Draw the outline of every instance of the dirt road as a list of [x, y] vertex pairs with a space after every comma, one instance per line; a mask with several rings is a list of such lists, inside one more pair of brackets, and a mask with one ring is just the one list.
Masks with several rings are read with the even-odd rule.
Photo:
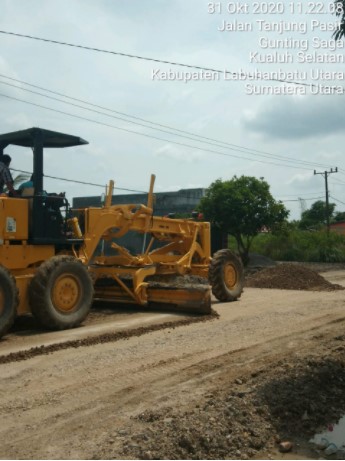
[[[128, 336], [107, 337], [108, 341], [88, 345], [71, 341], [67, 348], [43, 349], [32, 355], [13, 355], [11, 361], [0, 364], [0, 458], [50, 459], [169, 458], [231, 458], [320, 457], [318, 453], [311, 451], [307, 441], [313, 432], [345, 413], [345, 312], [344, 291], [315, 292], [246, 288], [240, 301], [229, 304], [214, 303], [213, 307], [220, 317], [195, 323], [189, 316], [146, 313], [122, 313], [122, 326], [127, 332], [129, 321], [133, 330], [144, 324], [149, 328]], [[27, 349], [43, 343], [48, 345], [88, 336], [88, 326], [70, 332], [43, 334], [39, 338], [25, 335], [21, 330], [0, 341], [0, 359], [18, 351]], [[101, 322], [90, 326], [94, 338], [109, 331], [110, 316], [104, 316]], [[287, 455], [277, 454], [277, 439], [293, 441], [293, 452]], [[345, 271], [323, 273], [330, 281], [345, 285]], [[152, 321], [157, 326], [149, 331]], [[157, 321], [164, 323], [162, 330]]]

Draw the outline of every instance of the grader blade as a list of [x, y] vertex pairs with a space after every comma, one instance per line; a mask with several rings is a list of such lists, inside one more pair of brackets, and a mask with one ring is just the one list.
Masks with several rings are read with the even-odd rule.
[[114, 280], [108, 279], [99, 282], [95, 287], [95, 299], [117, 303], [123, 303], [139, 305], [155, 310], [167, 310], [182, 311], [190, 313], [207, 314], [211, 313], [211, 287], [208, 285], [182, 286], [176, 286], [154, 282], [149, 283], [146, 291], [145, 302], [134, 296], [132, 284], [127, 281], [121, 285]]
[[170, 309], [187, 312], [202, 314], [211, 314], [211, 295], [209, 287], [205, 286], [205, 287], [192, 288], [166, 287], [162, 288], [156, 287], [148, 288], [148, 300], [149, 298], [148, 306], [156, 310], [165, 309]]

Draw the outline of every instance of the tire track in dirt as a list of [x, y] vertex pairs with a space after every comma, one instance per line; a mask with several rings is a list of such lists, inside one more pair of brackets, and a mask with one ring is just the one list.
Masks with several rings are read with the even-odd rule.
[[[129, 364], [123, 369], [108, 373], [108, 383], [102, 383], [102, 394], [92, 400], [95, 407], [109, 402], [109, 398], [116, 401], [118, 410], [121, 406], [126, 406], [130, 400], [140, 400], [142, 395], [142, 385], [146, 382], [146, 399], [154, 390], [155, 384], [159, 382], [159, 388], [161, 392], [161, 400], [164, 400], [166, 394], [171, 395], [177, 392], [176, 387], [182, 387], [192, 381], [197, 381], [199, 385], [215, 377], [233, 370], [235, 376], [248, 365], [252, 366], [254, 357], [260, 356], [260, 361], [265, 362], [267, 357], [282, 354], [282, 343], [284, 344], [283, 353], [288, 349], [291, 353], [300, 348], [300, 342], [314, 341], [319, 339], [318, 331], [322, 330], [335, 324], [339, 324], [345, 322], [345, 317], [342, 318], [332, 319], [320, 326], [309, 327], [292, 334], [287, 334], [267, 340], [261, 341], [247, 347], [236, 348], [226, 353], [220, 354], [212, 347], [199, 351], [198, 356], [193, 353], [186, 353], [181, 356], [171, 358], [147, 365]], [[48, 392], [32, 400], [29, 409], [45, 405], [58, 403], [59, 397], [74, 400], [76, 392], [81, 393], [76, 388], [75, 384], [64, 386], [63, 391]], [[71, 402], [71, 408], [61, 416], [66, 416], [90, 411], [90, 402], [87, 397], [85, 405], [81, 405], [76, 401], [75, 407]], [[97, 386], [98, 378], [96, 374], [85, 380], [82, 385], [87, 395]], [[2, 410], [20, 410], [26, 406], [25, 398], [21, 403], [17, 398], [13, 403], [6, 404]], [[162, 386], [162, 382], [171, 383]], [[118, 402], [123, 399], [122, 405]], [[307, 333], [308, 339], [304, 338]]]
[[[11, 402], [15, 406], [1, 417], [7, 422], [0, 432], [0, 452], [7, 458], [75, 458], [121, 458], [121, 442], [129, 438], [129, 444], [139, 443], [131, 440], [132, 428], [139, 434], [151, 427], [151, 423], [135, 419], [145, 412], [149, 414], [170, 407], [185, 412], [215, 388], [234, 388], [242, 391], [234, 381], [245, 374], [263, 377], [270, 368], [274, 370], [277, 359], [289, 363], [306, 348], [312, 351], [321, 350], [320, 339], [344, 330], [343, 300], [338, 293], [324, 294], [320, 300], [313, 294], [304, 294], [302, 299], [296, 304], [296, 293], [282, 296], [276, 291], [272, 292], [273, 302], [270, 309], [266, 311], [268, 292], [247, 291], [250, 303], [235, 305], [229, 310], [219, 305], [221, 317], [217, 322], [195, 324], [178, 330], [171, 322], [167, 330], [122, 342], [113, 347], [112, 343], [94, 348], [62, 351], [50, 357], [38, 356], [31, 361], [2, 366], [3, 388], [0, 404]], [[127, 458], [137, 458], [139, 453], [122, 454]], [[177, 418], [183, 422], [183, 413]], [[206, 420], [205, 430], [210, 428]], [[182, 424], [181, 431], [186, 431]]]
[[58, 351], [66, 349], [92, 346], [105, 343], [114, 342], [136, 336], [141, 336], [148, 333], [160, 330], [169, 329], [173, 329], [178, 327], [200, 322], [204, 322], [217, 319], [220, 316], [214, 310], [210, 315], [198, 316], [191, 319], [185, 319], [174, 322], [169, 322], [145, 327], [141, 327], [129, 330], [112, 333], [107, 333], [82, 339], [68, 341], [61, 343], [44, 346], [44, 345], [31, 348], [27, 350], [20, 351], [1, 356], [0, 357], [0, 364], [4, 364], [14, 362], [26, 360], [37, 356], [49, 354]]
[[[198, 358], [189, 354], [184, 358], [176, 359], [177, 364], [167, 360], [156, 373], [151, 373], [150, 366], [143, 370], [136, 377], [127, 370], [128, 378], [125, 382], [119, 377], [122, 385], [114, 387], [110, 384], [102, 387], [102, 395], [92, 399], [92, 403], [85, 399], [83, 404], [78, 403], [75, 395], [70, 395], [69, 388], [65, 389], [66, 394], [75, 403], [67, 411], [59, 412], [45, 419], [36, 427], [39, 431], [39, 437], [49, 439], [52, 424], [56, 435], [65, 430], [66, 425], [70, 427], [78, 427], [83, 420], [83, 428], [93, 425], [88, 422], [96, 419], [101, 423], [93, 435], [99, 434], [107, 428], [112, 433], [120, 428], [124, 410], [133, 417], [153, 408], [157, 411], [171, 402], [179, 400], [179, 396], [194, 389], [191, 399], [195, 401], [215, 384], [219, 385], [223, 383], [229, 386], [233, 383], [234, 389], [238, 387], [234, 381], [236, 377], [245, 375], [258, 376], [263, 374], [273, 367], [277, 360], [282, 360], [295, 354], [307, 343], [312, 344], [319, 341], [319, 331], [323, 332], [323, 336], [334, 335], [332, 325], [336, 323], [340, 325], [344, 322], [345, 318], [329, 321], [325, 332], [325, 324], [310, 330], [306, 329], [292, 335], [286, 335], [246, 347], [237, 349], [217, 356], [207, 353]], [[32, 437], [24, 434], [19, 434], [19, 443], [29, 443]], [[145, 389], [145, 405], [141, 408], [143, 385]], [[93, 379], [84, 384], [92, 389]], [[118, 424], [114, 426], [114, 411], [118, 419]], [[88, 440], [84, 440], [83, 444], [88, 445]], [[53, 451], [53, 445], [48, 449]], [[202, 358], [200, 362], [194, 362]], [[132, 425], [136, 426], [135, 420]]]

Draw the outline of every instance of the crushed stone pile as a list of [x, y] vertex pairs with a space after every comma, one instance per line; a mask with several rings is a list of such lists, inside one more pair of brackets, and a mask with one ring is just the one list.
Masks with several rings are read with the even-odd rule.
[[[307, 356], [290, 361], [285, 357], [273, 365], [246, 373], [220, 388], [213, 388], [180, 409], [168, 407], [148, 409], [132, 417], [133, 425], [131, 429], [121, 429], [109, 434], [95, 454], [94, 459], [177, 459], [204, 460], [225, 459], [270, 459], [269, 454], [274, 453], [279, 440], [289, 440], [293, 437], [300, 441], [301, 436], [308, 441], [320, 428], [327, 427], [331, 421], [338, 421], [343, 414], [345, 402], [344, 384], [345, 376], [345, 367], [343, 337], [328, 343], [328, 351], [334, 348], [332, 357], [327, 356], [323, 350], [324, 357]], [[321, 454], [313, 450], [305, 459], [326, 459]], [[122, 447], [114, 448], [115, 439], [121, 440]], [[272, 459], [295, 459], [290, 457], [286, 458], [277, 457]]]
[[296, 290], [319, 291], [328, 291], [341, 290], [345, 289], [343, 286], [331, 283], [313, 270], [301, 265], [287, 263], [283, 263], [273, 267], [269, 267], [255, 273], [247, 278], [246, 283], [247, 287], [281, 289]]

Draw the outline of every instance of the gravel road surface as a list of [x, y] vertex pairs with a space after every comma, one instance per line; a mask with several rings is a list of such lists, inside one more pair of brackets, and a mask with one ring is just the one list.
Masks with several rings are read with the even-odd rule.
[[[319, 458], [323, 455], [307, 441], [316, 432], [345, 414], [345, 296], [343, 290], [319, 291], [264, 289], [247, 287], [239, 302], [221, 304], [214, 301], [213, 308], [217, 314], [203, 318], [181, 314], [105, 310], [91, 318], [88, 324], [72, 331], [36, 334], [35, 325], [22, 323], [10, 334], [0, 341], [0, 459], [109, 459], [113, 458], [172, 459], [212, 459]], [[322, 273], [330, 282], [345, 286], [345, 270]], [[279, 453], [279, 442], [291, 442], [291, 450], [286, 454]]]

